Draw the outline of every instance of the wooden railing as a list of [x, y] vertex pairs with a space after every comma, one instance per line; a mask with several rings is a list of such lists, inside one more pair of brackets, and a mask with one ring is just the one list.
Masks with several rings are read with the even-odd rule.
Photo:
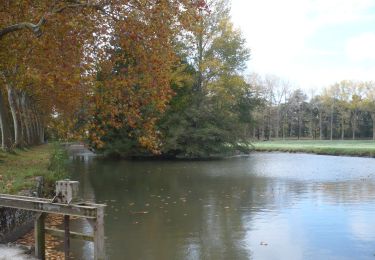
[[[45, 259], [45, 233], [64, 238], [64, 245], [65, 259], [69, 259], [70, 255], [70, 238], [77, 239], [94, 242], [94, 260], [102, 260], [106, 259], [105, 253], [104, 234], [104, 211], [105, 205], [100, 204], [77, 202], [78, 187], [79, 183], [67, 180], [57, 182], [56, 189], [56, 195], [54, 199], [49, 199], [12, 195], [0, 194], [0, 207], [5, 207], [25, 210], [37, 212], [34, 224], [35, 232], [35, 256], [40, 259]], [[69, 224], [71, 216], [87, 219], [90, 224], [93, 228], [93, 234], [84, 234], [70, 231]], [[47, 214], [56, 214], [64, 216], [64, 230], [53, 229], [45, 227], [45, 219]]]

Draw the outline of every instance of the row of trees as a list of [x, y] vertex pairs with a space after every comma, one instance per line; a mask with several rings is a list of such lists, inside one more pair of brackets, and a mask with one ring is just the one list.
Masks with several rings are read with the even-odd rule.
[[249, 76], [249, 81], [256, 87], [258, 96], [263, 100], [262, 105], [253, 113], [257, 123], [255, 124], [252, 132], [253, 138], [259, 139], [280, 138], [297, 138], [328, 139], [342, 139], [371, 138], [375, 139], [375, 82], [342, 81], [325, 88], [318, 94], [313, 90], [308, 93], [303, 92], [301, 89], [293, 89], [290, 83], [275, 76], [269, 76], [262, 77], [256, 74]]
[[170, 85], [175, 71], [180, 65], [176, 51], [179, 38], [196, 30], [195, 25], [208, 11], [205, 1], [179, 0], [168, 1], [124, 0], [64, 0], [18, 1], [4, 0], [0, 6], [0, 115], [1, 147], [6, 150], [16, 146], [20, 147], [36, 144], [45, 141], [44, 133], [66, 139], [71, 138], [89, 139], [97, 147], [104, 147], [107, 128], [119, 129], [126, 126], [132, 129], [132, 134], [140, 145], [150, 150], [156, 150], [158, 146], [155, 122], [165, 110], [172, 96]]

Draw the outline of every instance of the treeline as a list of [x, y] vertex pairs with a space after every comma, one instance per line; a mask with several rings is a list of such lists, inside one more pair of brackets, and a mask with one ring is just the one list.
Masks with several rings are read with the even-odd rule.
[[257, 104], [258, 99], [243, 75], [250, 54], [240, 31], [235, 29], [230, 19], [230, 3], [226, 0], [193, 1], [189, 0], [134, 1], [130, 0], [109, 1], [103, 0], [88, 1], [84, 0], [35, 1], [22, 0], [18, 1], [5, 1], [0, 7], [0, 116], [3, 150], [41, 143], [46, 137], [67, 140], [84, 140], [94, 149], [110, 155], [125, 157], [137, 155], [157, 155], [194, 158], [209, 157], [231, 153], [240, 149], [246, 149], [252, 124], [251, 112]]
[[269, 76], [262, 77], [256, 74], [249, 76], [249, 81], [257, 89], [257, 94], [262, 100], [262, 105], [256, 109], [253, 113], [256, 123], [252, 130], [252, 139], [267, 140], [271, 138], [305, 138], [325, 140], [342, 139], [375, 139], [375, 82], [370, 82], [350, 81], [348, 80], [337, 83], [325, 88], [318, 93], [312, 89], [309, 94], [300, 89], [293, 89], [290, 83], [276, 76]]
[[206, 3], [202, 1], [181, 0], [143, 1], [123, 0], [115, 1], [97, 0], [91, 1], [81, 0], [35, 1], [22, 0], [18, 1], [2, 1], [0, 8], [0, 113], [1, 148], [6, 150], [45, 142], [45, 136], [67, 140], [90, 140], [95, 147], [105, 147], [105, 137], [107, 129], [129, 127], [137, 143], [149, 150], [157, 150], [158, 144], [155, 122], [165, 110], [172, 96], [171, 84], [173, 72], [179, 65], [179, 59], [176, 53], [178, 39], [183, 35], [196, 31], [195, 25], [208, 11]]
[[0, 114], [1, 146], [4, 150], [42, 143], [47, 138], [85, 141], [94, 149], [110, 155], [123, 157], [159, 155], [169, 157], [199, 158], [220, 156], [250, 150], [250, 139], [295, 138], [335, 139], [340, 138], [369, 138], [374, 136], [374, 87], [372, 83], [343, 81], [328, 88], [321, 93], [305, 93], [300, 90], [292, 90], [289, 83], [270, 76], [263, 78], [255, 74], [246, 79], [244, 73], [250, 52], [240, 31], [233, 27], [230, 15], [230, 4], [228, 0], [213, 0], [203, 1], [181, 0], [141, 1], [125, 0], [111, 1], [103, 0], [87, 1], [83, 0], [35, 1], [21, 0], [17, 1], [6, 1], [0, 7]]

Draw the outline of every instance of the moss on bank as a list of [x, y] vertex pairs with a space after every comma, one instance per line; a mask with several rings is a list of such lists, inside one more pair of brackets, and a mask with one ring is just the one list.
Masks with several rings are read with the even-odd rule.
[[35, 176], [43, 176], [45, 181], [45, 185], [52, 187], [56, 180], [64, 178], [67, 174], [66, 166], [67, 158], [65, 150], [57, 144], [47, 144], [27, 149], [17, 149], [10, 153], [0, 152], [0, 193], [7, 193], [14, 194], [22, 190], [34, 187], [35, 183]]
[[331, 155], [356, 156], [363, 157], [375, 157], [375, 141], [359, 140], [347, 140], [341, 141], [335, 140], [331, 141], [327, 140], [322, 141], [314, 140], [280, 140], [276, 141], [271, 141], [257, 142], [253, 143], [255, 151], [266, 151], [297, 152], [320, 154]]

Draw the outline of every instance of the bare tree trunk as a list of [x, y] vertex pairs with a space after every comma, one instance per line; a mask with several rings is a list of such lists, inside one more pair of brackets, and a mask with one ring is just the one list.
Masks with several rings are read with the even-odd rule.
[[372, 114], [371, 112], [372, 126], [373, 134], [372, 139], [375, 140], [375, 112], [373, 112]]

